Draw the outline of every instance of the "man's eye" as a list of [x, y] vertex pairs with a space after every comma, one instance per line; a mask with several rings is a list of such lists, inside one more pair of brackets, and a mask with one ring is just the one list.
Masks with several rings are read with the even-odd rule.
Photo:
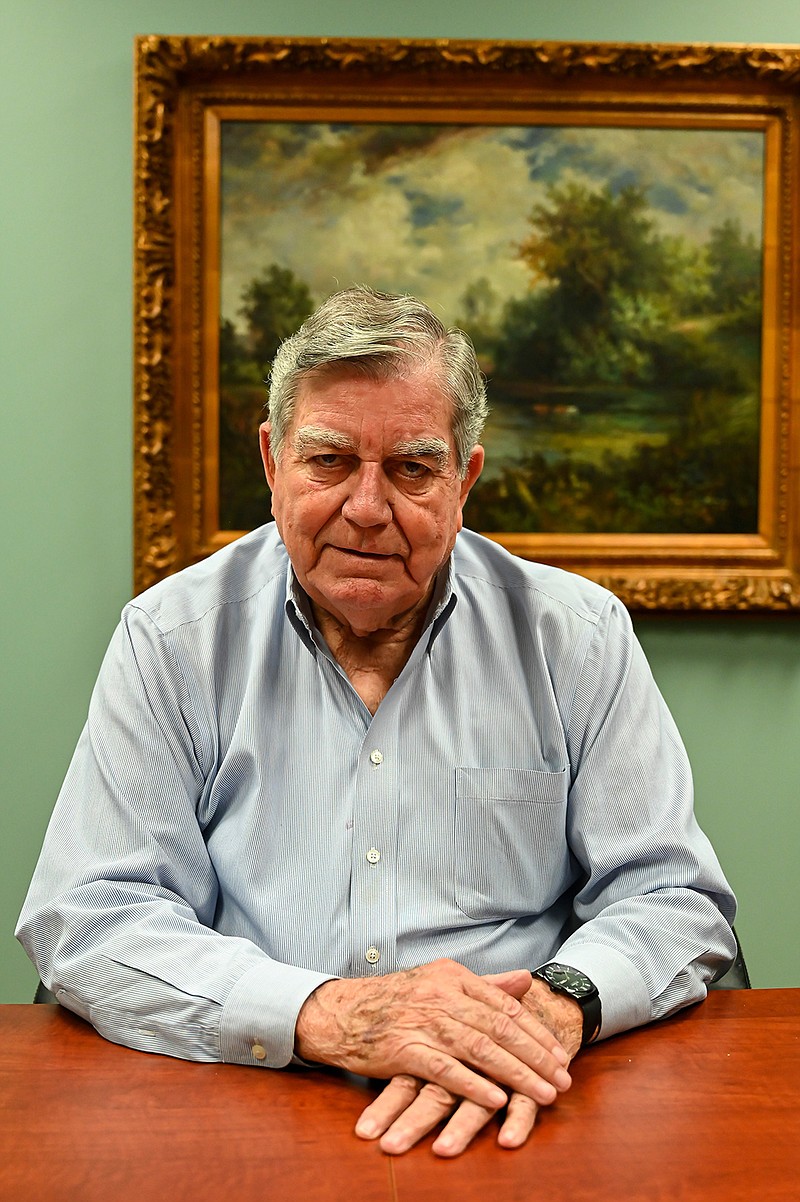
[[400, 465], [400, 472], [406, 479], [413, 480], [420, 480], [428, 473], [429, 469], [425, 464], [414, 461], [403, 461]]
[[342, 457], [336, 453], [327, 453], [314, 456], [314, 462], [319, 466], [323, 468], [332, 468], [340, 465]]

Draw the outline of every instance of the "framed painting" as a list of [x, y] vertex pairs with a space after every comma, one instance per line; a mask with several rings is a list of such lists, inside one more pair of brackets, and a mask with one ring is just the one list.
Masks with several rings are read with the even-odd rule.
[[799, 443], [800, 48], [308, 39], [180, 38], [152, 36], [136, 44], [135, 279], [135, 581], [137, 590], [221, 547], [271, 516], [256, 444], [270, 362], [278, 344], [329, 294], [354, 282], [416, 295], [471, 336], [488, 382], [487, 465], [466, 506], [465, 521], [519, 555], [556, 564], [601, 581], [635, 610], [794, 610], [800, 608]]

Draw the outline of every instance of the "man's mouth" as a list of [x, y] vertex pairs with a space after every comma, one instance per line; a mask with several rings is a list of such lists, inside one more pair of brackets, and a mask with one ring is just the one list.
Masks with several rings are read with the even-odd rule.
[[356, 556], [365, 560], [380, 561], [392, 558], [391, 554], [363, 551], [358, 549], [345, 547], [334, 548], [344, 554]]

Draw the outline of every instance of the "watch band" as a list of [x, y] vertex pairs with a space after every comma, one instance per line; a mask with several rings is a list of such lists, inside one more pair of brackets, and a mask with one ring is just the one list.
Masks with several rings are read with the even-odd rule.
[[593, 1041], [600, 1032], [602, 1017], [602, 1008], [600, 996], [596, 986], [585, 974], [570, 966], [554, 961], [532, 970], [532, 976], [545, 982], [552, 991], [572, 999], [581, 1007], [583, 1021], [581, 1047], [585, 1046]]

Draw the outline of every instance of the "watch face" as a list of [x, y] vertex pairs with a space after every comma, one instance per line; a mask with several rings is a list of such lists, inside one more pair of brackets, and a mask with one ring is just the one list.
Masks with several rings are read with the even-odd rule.
[[542, 976], [555, 989], [564, 991], [578, 1000], [596, 993], [596, 988], [591, 980], [582, 973], [568, 966], [556, 963], [551, 963], [542, 969]]

